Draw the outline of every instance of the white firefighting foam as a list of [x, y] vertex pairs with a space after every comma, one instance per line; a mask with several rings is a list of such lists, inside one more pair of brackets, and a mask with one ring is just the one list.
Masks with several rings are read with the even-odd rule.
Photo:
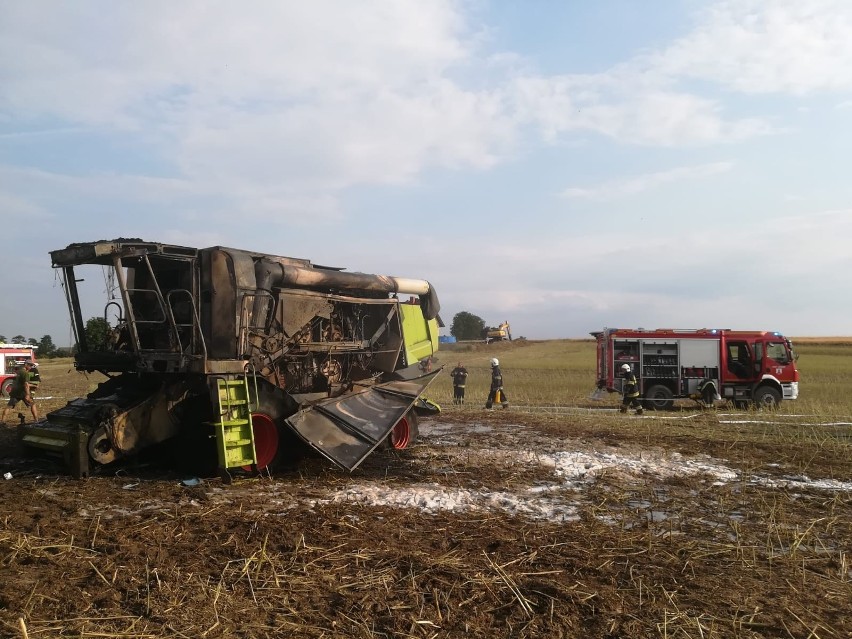
[[708, 456], [693, 458], [657, 451], [622, 452], [587, 450], [536, 452], [506, 448], [466, 448], [473, 443], [486, 443], [495, 438], [510, 443], [526, 442], [528, 448], [543, 448], [566, 442], [531, 434], [525, 427], [517, 425], [443, 424], [426, 423], [421, 428], [424, 450], [436, 446], [455, 447], [456, 454], [468, 458], [475, 456], [481, 462], [508, 468], [517, 465], [539, 465], [553, 470], [553, 483], [532, 485], [512, 491], [456, 488], [435, 483], [400, 484], [383, 481], [353, 481], [351, 485], [314, 501], [321, 503], [348, 503], [417, 509], [426, 513], [478, 511], [502, 511], [509, 514], [552, 521], [577, 520], [577, 506], [584, 501], [582, 487], [604, 473], [617, 473], [629, 479], [663, 479], [680, 476], [703, 476], [714, 486], [736, 481], [745, 481], [773, 488], [813, 489], [852, 491], [852, 483], [833, 480], [814, 480], [805, 476], [789, 476], [778, 478], [751, 476], [744, 478], [739, 472]]

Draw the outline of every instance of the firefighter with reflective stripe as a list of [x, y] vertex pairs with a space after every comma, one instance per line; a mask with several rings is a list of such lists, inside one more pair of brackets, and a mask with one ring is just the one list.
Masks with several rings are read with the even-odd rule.
[[31, 366], [29, 370], [29, 378], [28, 380], [30, 389], [33, 395], [38, 388], [41, 380], [37, 362], [31, 362]]
[[503, 388], [503, 381], [502, 374], [499, 367], [499, 362], [497, 358], [490, 359], [492, 375], [491, 384], [489, 395], [484, 408], [491, 410], [494, 403], [499, 402], [504, 409], [508, 407], [509, 403]]
[[450, 373], [453, 380], [453, 388], [454, 392], [453, 403], [457, 405], [464, 404], [465, 390], [466, 380], [468, 376], [468, 372], [461, 362], [458, 362], [458, 365]]
[[639, 386], [638, 381], [629, 364], [623, 364], [621, 368], [623, 375], [623, 397], [622, 404], [619, 412], [626, 413], [629, 407], [635, 408], [637, 416], [643, 414], [643, 408], [639, 398]]

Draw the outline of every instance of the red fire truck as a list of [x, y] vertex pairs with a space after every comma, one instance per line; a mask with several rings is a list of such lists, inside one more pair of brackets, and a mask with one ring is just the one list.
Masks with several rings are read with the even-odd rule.
[[0, 342], [0, 393], [5, 397], [9, 396], [11, 388], [16, 372], [16, 367], [26, 361], [31, 361], [35, 362], [35, 347], [28, 344], [4, 343]]
[[599, 391], [622, 392], [623, 364], [629, 365], [639, 381], [641, 395], [647, 408], [656, 409], [671, 408], [675, 399], [690, 398], [711, 406], [715, 401], [724, 399], [741, 408], [751, 404], [761, 407], [775, 407], [783, 400], [795, 400], [798, 396], [799, 373], [795, 364], [796, 357], [791, 341], [778, 332], [713, 329], [686, 330], [682, 329], [608, 329], [590, 333], [597, 339], [597, 387]]

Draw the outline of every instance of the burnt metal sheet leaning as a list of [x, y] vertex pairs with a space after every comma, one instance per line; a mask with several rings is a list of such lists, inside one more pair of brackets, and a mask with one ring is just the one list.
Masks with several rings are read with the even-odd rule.
[[412, 380], [398, 380], [370, 387], [358, 392], [321, 401], [297, 413], [286, 420], [287, 424], [307, 443], [331, 461], [348, 470], [354, 470], [390, 433], [399, 420], [407, 413], [423, 391], [435, 379], [439, 370]]

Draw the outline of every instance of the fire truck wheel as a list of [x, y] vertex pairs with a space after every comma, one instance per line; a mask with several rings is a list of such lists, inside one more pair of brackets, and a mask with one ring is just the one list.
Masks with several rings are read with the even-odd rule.
[[645, 404], [647, 408], [654, 410], [661, 410], [670, 409], [673, 405], [673, 394], [670, 388], [661, 384], [650, 386], [645, 395]]
[[781, 393], [774, 387], [766, 385], [762, 385], [755, 390], [754, 395], [754, 403], [759, 408], [777, 408], [781, 401]]
[[10, 378], [3, 382], [2, 386], [1, 390], [4, 397], [9, 397], [10, 395], [13, 383], [13, 379]]

